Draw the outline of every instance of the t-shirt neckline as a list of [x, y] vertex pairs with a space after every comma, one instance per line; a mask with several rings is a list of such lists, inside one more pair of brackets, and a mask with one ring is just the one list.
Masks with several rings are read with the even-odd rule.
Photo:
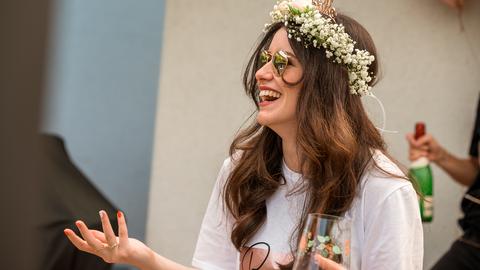
[[282, 158], [282, 168], [285, 175], [285, 177], [292, 179], [298, 179], [303, 175], [299, 173], [294, 171], [288, 167], [286, 163], [284, 158]]

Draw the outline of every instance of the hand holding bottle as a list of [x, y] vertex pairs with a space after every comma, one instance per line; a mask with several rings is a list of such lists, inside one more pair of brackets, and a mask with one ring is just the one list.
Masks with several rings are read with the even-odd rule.
[[433, 137], [429, 134], [426, 133], [426, 127], [424, 122], [417, 122], [415, 125], [415, 134], [407, 133], [407, 139], [409, 142], [409, 158], [412, 162], [410, 165], [410, 175], [418, 184], [423, 195], [423, 199], [419, 200], [420, 213], [423, 222], [431, 222], [433, 219], [433, 178], [430, 161], [438, 161], [441, 157], [443, 150]]
[[431, 161], [436, 163], [442, 160], [446, 157], [446, 151], [437, 141], [431, 134], [426, 134], [416, 139], [413, 133], [407, 133], [406, 138], [409, 143], [409, 160], [412, 161], [416, 160], [421, 157], [426, 157]]
[[128, 231], [124, 215], [119, 211], [117, 215], [119, 232], [118, 233], [118, 238], [114, 233], [106, 212], [102, 210], [99, 212], [103, 228], [103, 232], [89, 229], [84, 222], [79, 220], [75, 223], [79, 230], [82, 238], [75, 234], [75, 232], [70, 229], [65, 229], [64, 232], [68, 238], [78, 249], [95, 255], [100, 257], [105, 261], [109, 263], [123, 263], [133, 265], [137, 267], [141, 267], [141, 262], [145, 262], [151, 260], [153, 252], [144, 244], [138, 240], [132, 238], [128, 238]]

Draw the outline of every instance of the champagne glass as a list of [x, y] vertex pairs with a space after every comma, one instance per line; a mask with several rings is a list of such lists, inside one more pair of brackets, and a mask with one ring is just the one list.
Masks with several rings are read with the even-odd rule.
[[307, 219], [298, 247], [296, 258], [294, 263], [293, 270], [348, 270], [350, 267], [350, 251], [351, 223], [348, 219], [341, 217], [329, 215], [313, 213], [308, 215]]

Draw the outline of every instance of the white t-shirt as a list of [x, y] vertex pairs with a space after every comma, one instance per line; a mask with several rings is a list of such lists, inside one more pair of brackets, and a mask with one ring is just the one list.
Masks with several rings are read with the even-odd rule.
[[[422, 269], [423, 259], [423, 231], [419, 211], [417, 196], [410, 182], [400, 178], [393, 178], [371, 166], [362, 177], [359, 191], [345, 217], [351, 220], [351, 245], [350, 270], [370, 270], [383, 269], [413, 270]], [[296, 241], [296, 235], [291, 239], [301, 215], [305, 198], [304, 194], [289, 194], [302, 176], [291, 170], [283, 163], [282, 170], [287, 185], [281, 185], [271, 198], [266, 200], [267, 217], [265, 222], [240, 254], [231, 243], [230, 236], [234, 219], [224, 207], [221, 192], [233, 165], [229, 157], [224, 162], [219, 174], [201, 227], [192, 265], [200, 269], [213, 270], [254, 269], [263, 263], [262, 270], [279, 269], [275, 262], [288, 263], [291, 259], [291, 241]], [[378, 150], [373, 157], [381, 168], [396, 175], [403, 175], [400, 169]], [[254, 247], [246, 252], [249, 246]]]

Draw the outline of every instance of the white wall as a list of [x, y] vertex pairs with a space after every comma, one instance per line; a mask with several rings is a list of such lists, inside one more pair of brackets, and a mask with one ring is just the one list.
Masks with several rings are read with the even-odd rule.
[[[241, 74], [250, 50], [268, 18], [268, 14], [275, 1], [265, 0], [234, 1], [230, 0], [189, 1], [188, 0], [167, 1], [163, 51], [162, 57], [151, 188], [147, 228], [147, 242], [161, 254], [184, 263], [190, 262], [200, 224], [214, 181], [234, 134], [252, 110], [241, 87]], [[467, 32], [460, 32], [456, 13], [436, 0], [421, 1], [409, 0], [398, 1], [348, 0], [337, 2], [337, 9], [357, 19], [369, 30], [377, 44], [384, 78], [374, 91], [383, 101], [387, 111], [389, 129], [398, 130], [399, 134], [385, 134], [391, 151], [400, 161], [407, 163], [407, 145], [403, 135], [413, 129], [414, 121], [425, 120], [428, 128], [452, 152], [459, 155], [467, 154], [477, 100], [480, 87], [480, 16], [480, 2], [467, 1], [464, 19]], [[460, 216], [459, 203], [463, 190], [436, 167], [434, 167], [436, 204], [435, 221], [425, 227], [425, 265], [430, 266], [459, 234], [455, 220]], [[365, 100], [375, 122], [380, 126], [379, 108], [370, 100]], [[471, 41], [471, 48], [467, 44], [466, 39]]]

